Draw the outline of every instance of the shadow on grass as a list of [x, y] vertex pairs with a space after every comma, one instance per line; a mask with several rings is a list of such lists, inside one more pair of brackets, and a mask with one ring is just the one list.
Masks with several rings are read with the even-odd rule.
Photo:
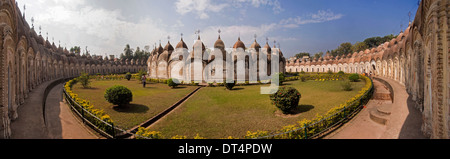
[[292, 110], [289, 114], [292, 115], [296, 115], [302, 113], [307, 112], [315, 108], [313, 105], [298, 105], [297, 107]]
[[145, 113], [150, 109], [147, 106], [139, 104], [134, 104], [132, 103], [122, 107], [114, 106], [113, 109], [118, 112], [125, 113]]
[[89, 90], [98, 90], [100, 88], [92, 87], [85, 88], [83, 87], [79, 87], [80, 89]]
[[232, 91], [236, 91], [246, 89], [244, 88], [233, 88]]
[[173, 89], [184, 89], [188, 87], [182, 86], [178, 86], [174, 88], [170, 88]]

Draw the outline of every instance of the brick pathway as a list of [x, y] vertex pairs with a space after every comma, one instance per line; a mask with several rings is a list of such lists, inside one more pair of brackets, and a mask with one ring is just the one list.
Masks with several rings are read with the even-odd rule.
[[[422, 119], [421, 112], [413, 107], [413, 105], [408, 105], [408, 99], [409, 95], [407, 94], [404, 86], [395, 81], [384, 78], [380, 78], [388, 82], [392, 86], [394, 93], [394, 103], [391, 104], [391, 114], [387, 123], [384, 125], [374, 122], [370, 117], [370, 112], [377, 108], [379, 106], [386, 104], [386, 101], [378, 100], [370, 100], [364, 109], [353, 119], [336, 131], [324, 138], [327, 139], [409, 139], [422, 139], [426, 137], [422, 134], [420, 130], [422, 123]], [[383, 85], [374, 79], [374, 88], [380, 92], [385, 92], [379, 89], [386, 89], [379, 87]]]
[[[97, 139], [98, 137], [92, 133], [75, 118], [68, 106], [62, 102], [62, 94], [63, 84], [56, 85], [50, 92], [46, 100], [45, 110], [42, 105], [43, 93], [46, 88], [51, 82], [45, 82], [37, 87], [29, 93], [29, 98], [26, 99], [24, 104], [20, 106], [18, 112], [19, 118], [11, 123], [12, 139]], [[45, 114], [45, 120], [43, 119]]]

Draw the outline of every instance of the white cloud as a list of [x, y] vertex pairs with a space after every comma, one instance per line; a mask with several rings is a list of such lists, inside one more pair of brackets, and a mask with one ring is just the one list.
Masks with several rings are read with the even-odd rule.
[[[198, 18], [203, 19], [208, 19], [209, 17], [209, 13], [213, 12], [217, 13], [222, 11], [223, 10], [228, 7], [242, 8], [243, 7], [249, 6], [249, 5], [253, 7], [258, 8], [262, 6], [267, 6], [272, 7], [273, 13], [277, 14], [284, 10], [281, 7], [280, 3], [278, 0], [228, 0], [227, 2], [218, 4], [213, 4], [211, 0], [178, 0], [175, 4], [177, 13], [184, 15], [191, 12], [197, 14]], [[233, 5], [229, 5], [229, 1], [231, 1]]]
[[177, 13], [184, 15], [191, 12], [195, 12], [200, 19], [208, 19], [209, 17], [208, 13], [206, 12], [219, 12], [229, 5], [227, 4], [212, 4], [210, 0], [178, 0], [175, 4]]
[[343, 14], [336, 14], [329, 10], [323, 11], [325, 10], [319, 10], [317, 13], [311, 14], [305, 17], [302, 17], [298, 16], [294, 18], [290, 18], [281, 20], [279, 24], [283, 27], [286, 28], [296, 28], [300, 25], [314, 23], [320, 23], [335, 20], [339, 19], [343, 17]]
[[[27, 15], [32, 15], [35, 20], [34, 24], [37, 32], [39, 32], [38, 28], [42, 25], [42, 34], [46, 39], [46, 32], [48, 32], [50, 41], [55, 37], [55, 44], [58, 45], [58, 41], [61, 40], [61, 45], [69, 48], [73, 46], [80, 46], [84, 49], [86, 45], [91, 52], [98, 55], [113, 54], [117, 56], [121, 53], [126, 44], [130, 44], [134, 48], [138, 46], [142, 48], [146, 45], [150, 45], [154, 42], [160, 40], [161, 37], [176, 36], [177, 34], [171, 32], [170, 29], [176, 27], [182, 27], [184, 24], [178, 21], [174, 27], [165, 26], [159, 19], [147, 18], [141, 19], [136, 22], [127, 21], [121, 10], [108, 10], [101, 8], [91, 6], [81, 0], [75, 2], [67, 0], [39, 0], [35, 1], [27, 2]], [[31, 19], [31, 16], [27, 16], [27, 20]]]
[[278, 14], [282, 11], [284, 10], [281, 6], [279, 0], [232, 0], [234, 1], [233, 3], [235, 7], [242, 7], [246, 5], [251, 5], [252, 7], [259, 8], [259, 7], [264, 6], [272, 7], [273, 12], [274, 14]]

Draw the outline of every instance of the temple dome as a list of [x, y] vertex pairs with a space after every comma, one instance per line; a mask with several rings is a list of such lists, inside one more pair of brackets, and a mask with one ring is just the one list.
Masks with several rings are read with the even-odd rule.
[[269, 54], [271, 52], [271, 48], [268, 43], [267, 41], [266, 44], [263, 48], [268, 50], [267, 51]]
[[164, 48], [164, 51], [173, 51], [174, 49], [172, 45], [171, 45], [169, 41]]
[[245, 50], [245, 45], [240, 39], [240, 37], [239, 37], [237, 42], [235, 43], [233, 47], [234, 49], [241, 48]]
[[214, 44], [214, 48], [223, 49], [225, 49], [225, 45], [223, 41], [222, 40], [221, 41], [220, 34], [217, 40]]
[[183, 48], [188, 49], [187, 45], [186, 44], [181, 37], [181, 41], [176, 45], [176, 49]]
[[250, 47], [251, 48], [253, 48], [257, 50], [258, 52], [261, 47], [260, 44], [257, 43], [256, 38], [254, 42]]

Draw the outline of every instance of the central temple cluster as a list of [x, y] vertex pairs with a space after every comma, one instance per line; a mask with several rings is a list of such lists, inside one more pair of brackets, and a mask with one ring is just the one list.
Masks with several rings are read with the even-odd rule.
[[[267, 42], [263, 48], [257, 43], [256, 38], [250, 48], [246, 48], [244, 43], [239, 38], [232, 48], [225, 48], [225, 43], [221, 40], [220, 35], [214, 45], [214, 50], [207, 50], [199, 35], [193, 46], [193, 48], [190, 53], [187, 46], [182, 37], [175, 50], [169, 41], [164, 48], [160, 45], [152, 50], [150, 56], [147, 61], [149, 78], [162, 79], [176, 78], [189, 83], [194, 81], [200, 83], [225, 81], [225, 78], [234, 80], [240, 82], [254, 82], [262, 80], [262, 76], [266, 77], [278, 72], [285, 72], [285, 67], [286, 61], [280, 49], [275, 47], [271, 48]], [[219, 74], [220, 71], [224, 74]]]

